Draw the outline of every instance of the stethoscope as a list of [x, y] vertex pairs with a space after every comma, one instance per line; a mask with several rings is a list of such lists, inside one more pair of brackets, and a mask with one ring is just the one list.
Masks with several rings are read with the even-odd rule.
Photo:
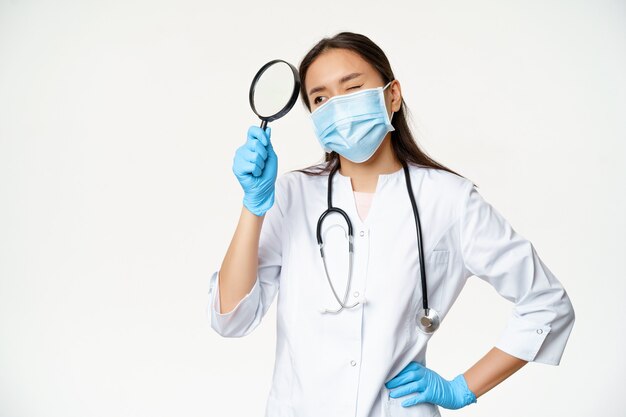
[[[332, 179], [339, 167], [338, 163], [331, 171], [328, 180], [328, 209], [323, 212], [317, 222], [317, 242], [318, 242], [326, 276], [334, 296], [341, 307], [336, 310], [323, 309], [322, 313], [338, 313], [345, 308], [353, 308], [360, 304], [366, 304], [365, 298], [363, 297], [353, 305], [346, 305], [352, 278], [353, 252], [353, 227], [348, 215], [342, 209], [332, 206]], [[330, 278], [324, 254], [324, 245], [321, 234], [322, 224], [325, 218], [332, 213], [339, 213], [345, 220], [348, 226], [349, 261], [348, 280], [343, 300], [339, 298]], [[406, 163], [402, 161], [408, 193], [410, 198], [414, 215], [417, 233], [417, 241], [419, 254], [421, 281], [423, 299], [422, 308], [418, 313], [418, 327], [426, 333], [432, 333], [438, 329], [440, 322], [440, 318], [437, 311], [428, 307], [427, 288], [426, 283], [424, 259], [422, 245], [421, 229], [417, 207], [411, 185], [409, 170]]]

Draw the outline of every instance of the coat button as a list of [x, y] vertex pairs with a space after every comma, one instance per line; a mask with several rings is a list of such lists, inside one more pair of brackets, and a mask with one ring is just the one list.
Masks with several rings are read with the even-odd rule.
[[543, 332], [543, 330], [541, 329], [537, 329], [537, 333], [540, 334], [544, 333]]
[[356, 299], [359, 295], [359, 292], [357, 291], [356, 290], [353, 294], [353, 295]]
[[356, 361], [353, 360], [350, 362], [351, 366], [356, 366]]
[[362, 229], [360, 232], [360, 236], [362, 237], [366, 234], [365, 233]]

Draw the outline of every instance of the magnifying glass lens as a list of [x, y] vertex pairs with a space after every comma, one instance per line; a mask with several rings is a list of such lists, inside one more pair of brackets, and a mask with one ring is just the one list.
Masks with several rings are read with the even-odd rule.
[[258, 114], [264, 117], [269, 117], [279, 112], [289, 101], [292, 95], [294, 88], [294, 79], [292, 71], [288, 64], [282, 62], [278, 62], [267, 69], [261, 76], [257, 82], [254, 93], [254, 102]]
[[251, 107], [255, 113], [262, 121], [261, 127], [265, 128], [266, 124], [283, 116], [292, 108], [296, 101], [299, 93], [300, 85], [300, 78], [297, 70], [291, 63], [278, 59], [266, 63], [257, 73], [254, 78], [250, 88], [249, 99]]

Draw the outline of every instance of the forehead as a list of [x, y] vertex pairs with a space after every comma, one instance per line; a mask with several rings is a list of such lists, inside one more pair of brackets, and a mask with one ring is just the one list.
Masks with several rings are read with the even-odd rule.
[[377, 72], [374, 67], [362, 58], [358, 53], [345, 49], [338, 49], [334, 48], [324, 52], [317, 57], [308, 68], [306, 75], [305, 86], [307, 91], [316, 86], [328, 86], [338, 82], [342, 76], [355, 72], [363, 73], [367, 77], [372, 76], [376, 76]]

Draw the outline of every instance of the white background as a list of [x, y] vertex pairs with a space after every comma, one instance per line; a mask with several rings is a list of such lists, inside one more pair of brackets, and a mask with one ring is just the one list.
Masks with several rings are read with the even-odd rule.
[[[207, 312], [208, 278], [220, 265], [241, 211], [242, 191], [231, 170], [234, 151], [244, 142], [248, 126], [259, 123], [248, 106], [249, 83], [262, 64], [277, 57], [297, 64], [318, 40], [344, 30], [366, 34], [387, 53], [411, 113], [418, 142], [432, 157], [477, 183], [480, 191], [534, 247], [570, 293], [577, 319], [559, 367], [530, 363], [470, 406], [457, 411], [442, 410], [443, 416], [621, 416], [626, 371], [624, 245], [626, 201], [626, 5], [624, 1], [394, 1], [238, 2], [126, 0], [122, 1], [0, 1], [0, 417], [63, 416], [263, 416], [274, 360], [275, 302], [260, 326], [248, 338], [224, 339], [210, 328]], [[512, 305], [481, 280], [472, 277], [428, 349], [429, 366], [449, 380], [470, 367], [494, 345], [504, 327]], [[270, 124], [281, 173], [321, 161], [322, 154], [301, 101], [285, 118]]]

